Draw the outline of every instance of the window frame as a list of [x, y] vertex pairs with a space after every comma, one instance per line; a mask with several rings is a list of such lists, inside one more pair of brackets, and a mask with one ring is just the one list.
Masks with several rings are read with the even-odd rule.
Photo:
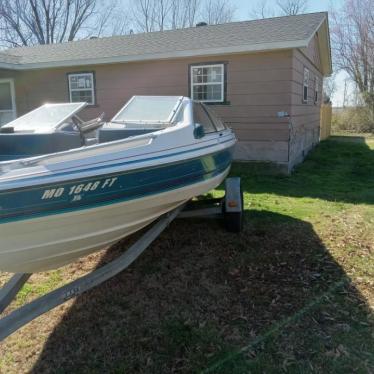
[[[223, 62], [205, 62], [203, 63], [197, 63], [189, 65], [189, 90], [190, 95], [189, 95], [192, 100], [199, 101], [205, 104], [211, 105], [218, 104], [218, 105], [227, 104], [226, 98], [227, 82], [227, 63]], [[222, 81], [218, 83], [219, 82], [207, 83], [193, 83], [193, 76], [194, 78], [193, 71], [194, 69], [203, 68], [212, 68], [215, 67], [222, 67]], [[200, 100], [193, 97], [194, 92], [193, 88], [196, 86], [202, 86], [205, 85], [221, 85], [221, 98], [218, 100]]]
[[[309, 103], [308, 102], [309, 88], [310, 72], [308, 68], [306, 67], [304, 67], [303, 79], [302, 92], [302, 102], [305, 104]], [[306, 89], [306, 99], [305, 96], [305, 87]]]
[[[13, 78], [2, 78], [1, 80], [0, 78], [0, 83], [9, 83], [11, 99], [12, 109], [7, 110], [9, 109], [0, 110], [0, 114], [2, 113], [6, 113], [11, 112], [12, 116], [12, 117], [11, 121], [6, 122], [8, 123], [11, 122], [17, 118], [17, 114], [16, 97], [15, 87], [14, 80]], [[4, 123], [2, 124], [0, 121], [0, 126], [6, 124], [7, 123]], [[1, 121], [1, 117], [0, 119]]]
[[320, 80], [318, 76], [315, 76], [315, 81], [314, 85], [315, 83], [314, 90], [314, 104], [318, 104], [319, 98], [319, 92]]
[[[72, 92], [75, 91], [92, 91], [92, 104], [91, 102], [87, 102], [87, 106], [95, 106], [97, 105], [96, 96], [96, 83], [95, 72], [93, 71], [80, 71], [78, 72], [73, 72], [67, 73], [68, 85], [69, 102], [74, 103], [74, 101], [72, 101]], [[92, 78], [92, 88], [90, 89], [85, 88], [83, 89], [72, 89], [71, 86], [71, 77], [73, 77], [74, 76], [91, 76]]]

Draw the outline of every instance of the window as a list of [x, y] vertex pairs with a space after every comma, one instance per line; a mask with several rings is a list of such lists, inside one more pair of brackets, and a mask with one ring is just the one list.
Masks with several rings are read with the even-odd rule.
[[95, 105], [95, 101], [94, 78], [94, 73], [92, 72], [90, 73], [74, 73], [68, 74], [69, 92], [70, 102], [86, 102], [90, 105]]
[[199, 124], [203, 126], [204, 131], [206, 134], [214, 132], [216, 132], [216, 129], [210, 118], [207, 113], [203, 107], [200, 103], [194, 103], [193, 106], [193, 110], [194, 120], [195, 124]]
[[220, 102], [224, 102], [224, 64], [214, 64], [210, 65], [199, 65], [191, 66], [191, 95], [192, 99], [201, 101], [209, 103]]
[[176, 111], [179, 107], [181, 103], [181, 98], [176, 96], [134, 96], [115, 116], [112, 120], [114, 122], [118, 122], [127, 123], [131, 122], [154, 123], [170, 123]]
[[16, 116], [15, 93], [14, 87], [14, 83], [12, 79], [0, 79], [0, 126], [13, 120]]
[[28, 132], [49, 133], [59, 128], [69, 120], [73, 115], [81, 110], [85, 105], [81, 103], [63, 103], [61, 104], [45, 104], [33, 110], [9, 123], [6, 127], [13, 127], [16, 132], [20, 132], [24, 131]]
[[309, 70], [306, 68], [304, 68], [303, 86], [303, 103], [307, 103], [308, 101], [308, 95], [309, 77]]
[[316, 75], [315, 80], [315, 86], [314, 99], [314, 103], [317, 104], [318, 102], [319, 96], [318, 98], [319, 92], [319, 79]]

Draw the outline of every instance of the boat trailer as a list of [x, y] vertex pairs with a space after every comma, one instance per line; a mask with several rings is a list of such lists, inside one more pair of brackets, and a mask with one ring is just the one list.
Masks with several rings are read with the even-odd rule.
[[[72, 282], [46, 294], [22, 306], [0, 319], [0, 342], [33, 320], [60, 305], [90, 289], [108, 280], [124, 270], [132, 264], [170, 224], [175, 218], [223, 218], [226, 229], [230, 232], [240, 232], [243, 224], [243, 197], [240, 178], [235, 177], [225, 179], [225, 194], [223, 198], [213, 198], [197, 200], [193, 200], [160, 217], [145, 233], [120, 256], [111, 262]], [[0, 315], [10, 305], [24, 285], [32, 275], [19, 273], [14, 275], [0, 290]]]

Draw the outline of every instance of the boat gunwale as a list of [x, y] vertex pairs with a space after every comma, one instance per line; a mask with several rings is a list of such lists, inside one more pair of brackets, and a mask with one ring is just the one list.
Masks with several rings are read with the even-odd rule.
[[[94, 170], [112, 168], [115, 166], [128, 165], [137, 163], [143, 163], [152, 160], [175, 156], [191, 152], [194, 152], [230, 142], [230, 141], [235, 142], [236, 140], [232, 130], [228, 128], [218, 133], [206, 134], [210, 137], [202, 141], [159, 150], [154, 150], [150, 152], [105, 160], [104, 161], [90, 162], [87, 164], [80, 164], [79, 167], [71, 167], [59, 169], [58, 171], [53, 171], [53, 175], [45, 173], [49, 170], [45, 169], [41, 171], [26, 175], [22, 175], [17, 176], [17, 180], [12, 176], [3, 179], [0, 172], [0, 192], [3, 192], [1, 184], [5, 183], [30, 180], [41, 178], [57, 178], [63, 175], [84, 172], [93, 172]], [[227, 140], [204, 146], [200, 146], [205, 143], [211, 142], [217, 139], [223, 139], [227, 137]], [[170, 153], [164, 153], [166, 152], [185, 148], [188, 147], [193, 147], [180, 152]], [[150, 155], [155, 155], [154, 157], [142, 158], [133, 160], [136, 157], [143, 157]], [[119, 161], [123, 159], [123, 162], [119, 162], [113, 165], [113, 161]], [[93, 165], [99, 165], [95, 167], [86, 168]], [[108, 165], [98, 166], [101, 164], [110, 164]], [[136, 170], [135, 168], [130, 170]], [[160, 155], [157, 154], [163, 153]]]
[[[30, 190], [42, 187], [47, 187], [56, 183], [65, 183], [76, 182], [83, 179], [95, 179], [107, 176], [112, 176], [126, 172], [140, 171], [160, 168], [164, 166], [174, 165], [182, 162], [195, 160], [205, 156], [215, 155], [216, 154], [231, 148], [235, 145], [236, 139], [231, 137], [231, 138], [217, 144], [212, 144], [208, 146], [200, 147], [170, 154], [161, 155], [156, 157], [152, 157], [145, 159], [137, 160], [133, 160], [115, 165], [111, 164], [107, 166], [107, 168], [115, 166], [119, 167], [122, 165], [138, 163], [144, 163], [148, 161], [161, 158], [174, 157], [181, 154], [190, 153], [209, 148], [214, 147], [228, 143], [234, 143], [230, 146], [226, 146], [213, 152], [198, 155], [191, 157], [164, 163], [160, 165], [155, 165], [141, 166], [137, 168], [128, 169], [124, 169], [107, 173], [104, 170], [101, 174], [96, 173], [78, 178], [54, 180], [50, 182], [19, 187], [15, 187], [2, 190], [0, 180], [0, 196], [11, 191], [20, 191], [30, 189]], [[66, 171], [58, 175], [53, 176], [55, 177], [68, 174], [82, 173], [82, 170], [77, 170], [74, 172], [70, 172]], [[89, 171], [99, 170], [105, 168], [99, 166], [95, 168], [89, 169]], [[23, 181], [31, 179], [24, 176]], [[175, 147], [170, 149], [184, 148], [184, 146], [180, 147]], [[39, 179], [38, 175], [31, 178], [34, 179]], [[160, 151], [147, 153], [149, 154], [162, 152]], [[44, 178], [52, 177], [50, 175], [45, 175]], [[121, 158], [117, 160], [124, 159]]]

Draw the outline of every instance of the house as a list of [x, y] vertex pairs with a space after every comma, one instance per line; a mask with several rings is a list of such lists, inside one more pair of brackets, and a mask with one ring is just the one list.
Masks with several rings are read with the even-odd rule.
[[212, 105], [225, 122], [234, 129], [239, 140], [235, 156], [239, 160], [274, 161], [289, 171], [297, 163], [302, 161], [307, 152], [319, 141], [320, 109], [323, 77], [332, 74], [327, 12], [308, 14], [239, 22], [208, 26], [204, 25], [185, 29], [99, 38], [57, 44], [15, 48], [0, 52], [0, 122], [4, 123], [46, 102], [86, 101], [90, 104], [85, 111], [85, 117], [91, 118], [105, 111], [108, 119], [114, 115], [132, 95], [187, 95]]

